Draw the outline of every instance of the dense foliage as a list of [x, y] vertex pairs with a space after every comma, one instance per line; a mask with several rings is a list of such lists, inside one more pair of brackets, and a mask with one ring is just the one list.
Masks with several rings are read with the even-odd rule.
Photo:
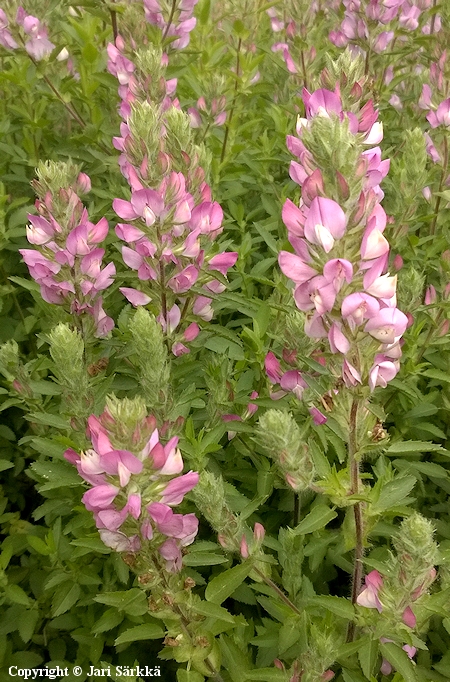
[[4, 0], [0, 9], [0, 418], [0, 605], [0, 664], [7, 680], [33, 670], [36, 678], [138, 680], [302, 682], [447, 682], [450, 678], [450, 447], [450, 284], [449, 205], [450, 69], [447, 58], [450, 6], [445, 0], [88, 0]]

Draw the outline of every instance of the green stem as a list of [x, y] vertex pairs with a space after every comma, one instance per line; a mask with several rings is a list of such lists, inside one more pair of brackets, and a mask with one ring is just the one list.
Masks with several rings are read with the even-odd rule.
[[273, 589], [283, 602], [293, 610], [296, 615], [302, 615], [302, 613], [295, 605], [273, 581], [262, 573], [258, 568], [253, 568], [254, 572], [269, 586]]
[[172, 0], [172, 4], [168, 20], [168, 22], [165, 29], [163, 33], [162, 39], [164, 40], [166, 37], [173, 20], [174, 15], [177, 3], [177, 0]]
[[[362, 503], [358, 501], [353, 507], [355, 526], [355, 547], [351, 600], [354, 605], [361, 590], [363, 567], [362, 561], [364, 553], [364, 529]], [[349, 429], [348, 453], [351, 483], [351, 494], [355, 495], [360, 492], [361, 486], [359, 467], [359, 463], [356, 456], [358, 450], [357, 435], [358, 413], [359, 401], [357, 397], [354, 397], [350, 412]], [[347, 634], [347, 642], [353, 641], [355, 634], [355, 623], [349, 623]]]
[[444, 155], [442, 171], [441, 178], [439, 186], [439, 194], [436, 199], [433, 222], [430, 227], [430, 235], [434, 235], [435, 233], [438, 216], [439, 211], [442, 197], [441, 198], [441, 194], [448, 171], [449, 153], [447, 135], [444, 138]]
[[242, 43], [241, 37], [238, 41], [236, 61], [236, 78], [233, 97], [225, 132], [222, 148], [220, 160], [221, 164], [224, 161], [226, 150], [231, 124], [235, 109], [235, 106], [238, 94], [238, 87], [240, 67], [240, 54]]

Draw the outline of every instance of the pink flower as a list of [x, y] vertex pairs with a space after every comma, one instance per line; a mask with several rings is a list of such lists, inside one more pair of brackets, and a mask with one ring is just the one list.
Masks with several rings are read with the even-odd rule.
[[374, 364], [369, 372], [369, 386], [371, 391], [373, 391], [377, 385], [383, 388], [387, 387], [387, 383], [395, 377], [399, 370], [398, 361], [392, 360], [390, 358], [383, 355], [376, 355]]
[[346, 219], [345, 214], [341, 207], [333, 200], [321, 197], [315, 197], [312, 202], [304, 226], [305, 237], [313, 244], [320, 244], [327, 254], [333, 248], [335, 240], [340, 238], [344, 235], [346, 227]]
[[161, 498], [161, 502], [171, 506], [180, 504], [183, 499], [185, 494], [191, 490], [197, 485], [199, 477], [197, 472], [190, 471], [188, 473], [171, 480], [165, 487]]
[[396, 308], [382, 308], [377, 314], [370, 318], [366, 325], [364, 330], [370, 334], [377, 340], [385, 344], [392, 344], [398, 336], [402, 336], [406, 329], [408, 321], [406, 315]]
[[280, 363], [271, 350], [265, 357], [265, 367], [266, 373], [272, 383], [279, 383], [281, 378], [282, 374]]
[[383, 607], [378, 595], [379, 591], [383, 586], [383, 579], [381, 575], [377, 570], [372, 570], [365, 578], [365, 587], [358, 596], [356, 601], [358, 605], [368, 608], [376, 608], [381, 614]]
[[209, 270], [216, 270], [222, 273], [225, 277], [229, 268], [234, 266], [238, 258], [238, 252], [224, 252], [219, 254], [218, 254], [210, 259], [208, 265]]

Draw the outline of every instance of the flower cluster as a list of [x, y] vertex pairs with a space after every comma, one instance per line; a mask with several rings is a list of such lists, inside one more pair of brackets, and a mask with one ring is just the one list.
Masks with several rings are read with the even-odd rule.
[[[388, 573], [389, 577], [385, 579], [378, 570], [372, 570], [365, 578], [365, 584], [356, 601], [359, 606], [376, 610], [384, 617], [387, 627], [400, 623], [412, 629], [416, 628], [416, 617], [410, 605], [426, 597], [429, 588], [438, 575], [434, 566], [438, 559], [438, 548], [433, 538], [434, 528], [429, 520], [417, 513], [413, 513], [402, 522], [398, 533], [393, 542], [396, 552], [395, 556], [391, 555], [390, 567]], [[417, 650], [406, 644], [403, 648], [411, 659]], [[388, 661], [383, 661], [382, 670], [383, 674], [388, 674], [392, 671]], [[393, 641], [382, 637], [382, 642]]]
[[[197, 533], [198, 520], [194, 514], [175, 514], [172, 508], [182, 502], [185, 494], [194, 488], [198, 481], [198, 473], [191, 471], [181, 476], [183, 462], [178, 446], [178, 437], [173, 437], [162, 445], [154, 416], [145, 416], [145, 407], [139, 400], [131, 401], [126, 399], [122, 401], [113, 398], [107, 400], [107, 407], [100, 417], [91, 415], [88, 420], [88, 434], [93, 447], [80, 454], [69, 448], [65, 453], [65, 458], [77, 467], [79, 474], [91, 487], [84, 495], [82, 499], [87, 509], [92, 512], [102, 540], [105, 544], [119, 552], [137, 552], [146, 541], [150, 541], [165, 561], [166, 570], [173, 572], [180, 570], [182, 563], [181, 549], [192, 543]], [[126, 413], [133, 415], [130, 420]]]
[[315, 60], [317, 52], [314, 46], [305, 51], [304, 46], [306, 37], [317, 20], [316, 15], [319, 7], [317, 2], [295, 3], [285, 12], [285, 18], [281, 18], [276, 8], [272, 7], [265, 11], [270, 19], [272, 31], [280, 35], [281, 40], [273, 44], [271, 48], [272, 52], [279, 52], [283, 57], [287, 69], [292, 75], [301, 72], [304, 79], [309, 68]]
[[167, 37], [172, 38], [171, 46], [176, 49], [183, 49], [189, 44], [190, 38], [190, 33], [196, 25], [196, 19], [192, 16], [194, 8], [199, 0], [169, 0], [144, 0], [145, 19], [151, 24], [156, 26], [161, 30], [163, 39]]
[[[25, 37], [21, 39], [27, 52], [34, 60], [39, 61], [48, 57], [56, 46], [49, 40], [47, 28], [41, 23], [39, 19], [31, 15], [27, 14], [23, 8], [19, 7], [16, 14], [15, 20], [17, 25], [23, 29]], [[13, 36], [9, 28], [10, 24], [7, 16], [3, 9], [0, 8], [0, 44], [7, 49], [18, 49], [19, 45]]]
[[[211, 304], [214, 296], [224, 291], [227, 271], [237, 261], [237, 252], [213, 253], [212, 243], [222, 231], [223, 211], [218, 203], [212, 201], [210, 188], [205, 181], [203, 166], [207, 161], [204, 150], [193, 143], [189, 116], [181, 111], [177, 101], [170, 98], [176, 88], [176, 80], [165, 81], [164, 72], [167, 61], [161, 52], [150, 48], [137, 55], [138, 68], [118, 50], [124, 46], [116, 40], [116, 46], [109, 45], [109, 70], [118, 77], [122, 101], [121, 112], [125, 119], [121, 126], [121, 136], [113, 139], [114, 146], [122, 152], [118, 163], [132, 190], [131, 200], [115, 199], [112, 206], [119, 217], [127, 222], [117, 224], [116, 235], [126, 243], [122, 248], [123, 261], [138, 275], [139, 287], [122, 287], [121, 292], [134, 306], [152, 304], [166, 335], [171, 338], [173, 354], [179, 355], [190, 351], [184, 343], [194, 340], [200, 331], [197, 320], [209, 321], [213, 314]], [[191, 291], [195, 285], [196, 294]]]
[[[368, 383], [371, 391], [377, 386], [384, 387], [399, 371], [400, 339], [408, 323], [407, 317], [396, 307], [396, 275], [392, 276], [387, 272], [389, 245], [383, 234], [388, 219], [380, 203], [383, 197], [379, 184], [389, 170], [389, 160], [382, 161], [380, 148], [371, 146], [380, 142], [383, 136], [382, 127], [371, 99], [361, 108], [354, 105], [351, 110], [345, 111], [338, 89], [333, 91], [322, 88], [313, 93], [303, 90], [306, 118], [297, 120], [297, 137], [287, 136], [288, 148], [299, 160], [291, 162], [290, 176], [302, 189], [302, 197], [299, 207], [288, 198], [283, 207], [282, 215], [294, 253], [282, 251], [279, 256], [279, 265], [284, 274], [295, 283], [294, 298], [297, 308], [306, 313], [305, 332], [310, 338], [327, 340], [331, 353], [342, 360], [338, 364], [343, 382], [349, 387]], [[360, 87], [355, 83], [353, 94], [360, 92]], [[301, 380], [295, 384], [302, 388]]]
[[[378, 53], [383, 52], [393, 40], [395, 35], [395, 27], [407, 31], [415, 31], [419, 26], [419, 19], [423, 11], [431, 7], [431, 0], [344, 0], [343, 4], [345, 8], [344, 17], [338, 29], [330, 32], [329, 37], [330, 41], [339, 48], [351, 44], [354, 51], [362, 50], [359, 46], [360, 41], [367, 41], [371, 51]], [[422, 33], [429, 33], [431, 27], [427, 24], [422, 27]], [[435, 23], [434, 30], [438, 30], [441, 26]], [[390, 30], [384, 30], [389, 25]], [[395, 21], [395, 25], [390, 24]]]
[[66, 306], [71, 313], [77, 315], [87, 313], [93, 317], [98, 338], [109, 334], [115, 323], [103, 310], [101, 292], [112, 284], [116, 266], [111, 262], [102, 269], [102, 260], [106, 251], [98, 245], [105, 240], [108, 232], [108, 221], [102, 217], [96, 224], [90, 223], [87, 211], [78, 195], [90, 191], [90, 178], [68, 164], [54, 164], [50, 162], [37, 168], [38, 180], [32, 183], [39, 198], [35, 202], [38, 215], [28, 215], [27, 240], [37, 248], [19, 250], [31, 275], [40, 286], [41, 294], [45, 301]]

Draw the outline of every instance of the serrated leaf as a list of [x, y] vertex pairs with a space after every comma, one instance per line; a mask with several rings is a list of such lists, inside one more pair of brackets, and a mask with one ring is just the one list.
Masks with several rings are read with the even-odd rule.
[[68, 611], [79, 599], [81, 592], [80, 586], [75, 582], [71, 587], [67, 593], [65, 586], [62, 586], [56, 594], [52, 604], [53, 610], [53, 617], [57, 617]]
[[95, 624], [92, 629], [93, 634], [98, 634], [109, 631], [118, 626], [123, 620], [124, 616], [121, 612], [114, 608], [110, 608], [105, 611], [100, 618]]
[[203, 552], [192, 552], [183, 557], [183, 564], [187, 566], [203, 566], [214, 565], [224, 563], [228, 561], [228, 558], [223, 555], [211, 553], [212, 552], [201, 553]]
[[133, 588], [126, 591], [119, 591], [99, 594], [93, 600], [114, 607], [131, 615], [137, 616], [142, 615], [148, 611], [147, 601], [144, 593], [139, 588]]
[[52, 549], [40, 538], [36, 536], [32, 535], [27, 535], [27, 541], [30, 546], [41, 555], [49, 555], [52, 553]]
[[371, 505], [370, 510], [370, 514], [378, 514], [395, 506], [402, 503], [413, 488], [416, 482], [416, 478], [412, 476], [403, 476], [395, 478], [395, 479], [384, 484], [381, 490], [378, 500]]
[[340, 617], [347, 620], [353, 620], [355, 614], [353, 605], [349, 600], [343, 597], [340, 597], [324, 595], [325, 596], [314, 596], [309, 601], [309, 605], [322, 607]]
[[378, 657], [378, 648], [379, 642], [375, 639], [369, 639], [358, 651], [358, 656], [362, 671], [368, 680], [370, 680], [372, 675], [373, 670]]
[[210, 581], [205, 591], [205, 596], [206, 600], [220, 605], [224, 601], [241, 585], [252, 569], [253, 566], [251, 561], [246, 561], [238, 565], [219, 574]]
[[19, 585], [13, 584], [8, 584], [5, 589], [5, 595], [10, 602], [26, 606], [28, 606], [30, 602], [28, 595], [25, 592]]
[[159, 639], [164, 637], [164, 631], [160, 625], [152, 623], [148, 623], [146, 624], [138, 625], [123, 632], [116, 638], [115, 643], [116, 646], [126, 643], [140, 640], [155, 639]]
[[208, 617], [216, 618], [230, 623], [235, 623], [235, 618], [224, 608], [215, 603], [211, 602], [206, 602], [202, 600], [198, 603], [195, 603], [192, 608], [195, 612], [201, 615]]
[[36, 609], [30, 609], [18, 620], [18, 631], [24, 643], [29, 642], [34, 633], [36, 625], [39, 619], [39, 611]]
[[284, 654], [289, 648], [295, 644], [301, 635], [302, 622], [299, 617], [295, 616], [286, 620], [282, 625], [279, 631], [279, 653]]
[[294, 529], [296, 534], [301, 535], [311, 533], [320, 529], [327, 525], [332, 520], [337, 516], [337, 513], [326, 505], [320, 504], [315, 507], [312, 510]]
[[205, 679], [203, 675], [198, 672], [191, 670], [185, 670], [181, 669], [177, 671], [177, 682], [204, 682]]
[[380, 643], [380, 650], [384, 658], [386, 658], [391, 665], [403, 676], [405, 682], [418, 682], [418, 680], [414, 666], [405, 651], [394, 643]]
[[444, 450], [441, 445], [425, 441], [397, 441], [399, 442], [392, 443], [386, 451], [386, 455], [392, 455], [405, 454], [417, 452], [421, 453], [442, 450]]
[[264, 682], [286, 682], [286, 673], [280, 669], [274, 668], [262, 668], [246, 672], [243, 680], [252, 680]]

